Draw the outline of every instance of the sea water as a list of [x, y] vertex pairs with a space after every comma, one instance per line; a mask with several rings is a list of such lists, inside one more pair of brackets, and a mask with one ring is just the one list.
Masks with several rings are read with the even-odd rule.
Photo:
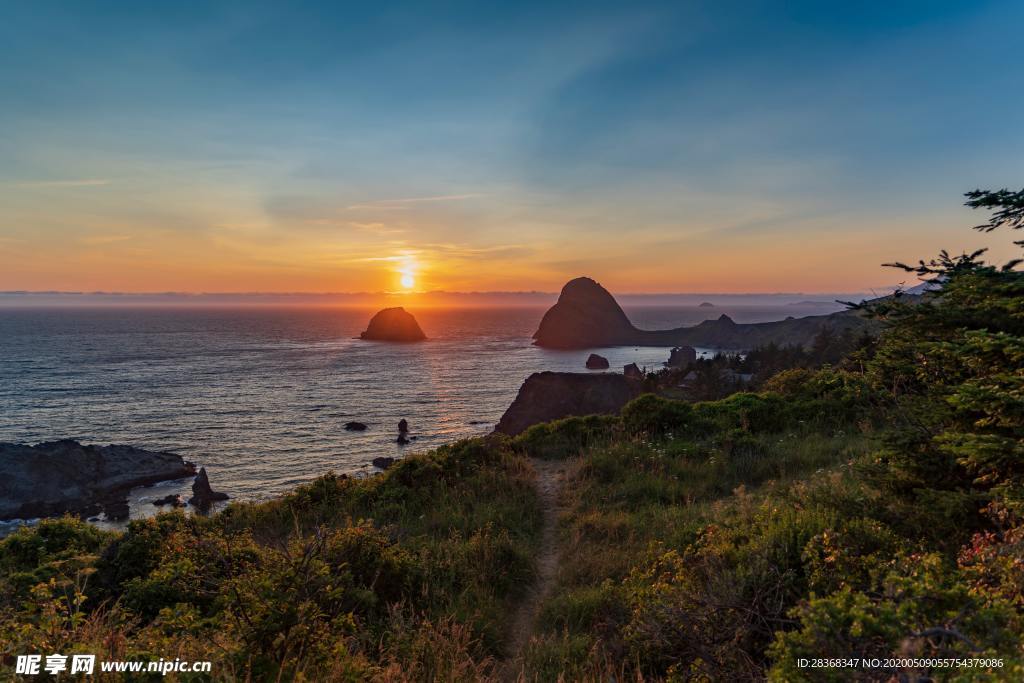
[[[544, 370], [583, 372], [586, 356], [594, 351], [608, 358], [614, 373], [630, 362], [652, 370], [662, 367], [669, 354], [667, 347], [619, 347], [570, 351], [546, 350], [533, 346], [531, 336], [545, 311], [539, 308], [412, 310], [430, 339], [412, 344], [369, 342], [356, 338], [374, 311], [360, 309], [291, 307], [221, 308], [128, 307], [0, 309], [0, 441], [26, 443], [68, 438], [89, 444], [124, 443], [147, 449], [172, 451], [208, 469], [213, 487], [241, 500], [266, 499], [330, 471], [356, 474], [373, 472], [373, 457], [402, 455], [490, 432], [529, 374]], [[716, 309], [680, 307], [631, 309], [627, 313], [640, 328], [655, 329], [686, 325], [727, 312], [739, 323], [780, 319], [793, 312], [791, 308]], [[132, 517], [153, 513], [147, 501], [170, 492], [187, 492], [188, 482], [174, 482], [133, 493]], [[404, 447], [396, 443], [398, 420], [406, 418], [415, 441]], [[344, 430], [346, 421], [362, 421], [370, 426], [364, 433]]]

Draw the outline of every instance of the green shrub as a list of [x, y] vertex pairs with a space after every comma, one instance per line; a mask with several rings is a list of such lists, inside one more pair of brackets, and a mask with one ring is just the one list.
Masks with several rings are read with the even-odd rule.
[[644, 434], [654, 437], [675, 434], [680, 436], [700, 432], [702, 426], [695, 423], [694, 412], [691, 404], [681, 401], [662, 398], [652, 394], [644, 394], [626, 405], [621, 412], [622, 421], [627, 433]]
[[[1002, 657], [1005, 669], [1020, 664], [1020, 641], [1021, 617], [1006, 602], [984, 599], [973, 593], [946, 559], [934, 553], [916, 555], [900, 553], [891, 560], [890, 569], [865, 592], [844, 588], [828, 596], [811, 599], [793, 609], [791, 616], [798, 620], [798, 628], [779, 632], [769, 651], [773, 663], [769, 678], [780, 681], [819, 681], [874, 680], [880, 675], [896, 677], [910, 674], [908, 669], [843, 669], [813, 670], [799, 667], [797, 663], [800, 658], [873, 658], [908, 657], [920, 658], [977, 657]], [[921, 676], [948, 673], [943, 668], [924, 669], [914, 674]], [[1000, 669], [976, 671], [976, 675], [999, 676]]]
[[787, 613], [807, 591], [807, 577], [801, 554], [808, 541], [828, 524], [828, 518], [817, 512], [780, 510], [766, 502], [748, 518], [738, 519], [728, 525], [709, 525], [695, 544], [682, 553], [673, 550], [653, 552], [647, 562], [638, 566], [624, 584], [631, 616], [622, 633], [633, 658], [648, 676], [659, 677], [687, 672], [715, 678], [746, 679], [757, 676], [760, 655], [787, 621]]
[[813, 594], [824, 595], [846, 588], [865, 591], [876, 580], [879, 572], [886, 569], [897, 551], [905, 548], [906, 540], [899, 537], [879, 521], [868, 519], [852, 519], [839, 522], [837, 528], [827, 529], [809, 540], [803, 551], [803, 558], [808, 574], [808, 588]]
[[512, 440], [513, 447], [533, 457], [545, 459], [563, 459], [580, 455], [587, 449], [610, 441], [620, 428], [620, 419], [614, 416], [602, 415], [592, 415], [583, 417], [571, 417], [534, 425]]
[[792, 405], [780, 396], [773, 394], [737, 393], [719, 401], [699, 403], [693, 407], [698, 419], [703, 419], [714, 425], [716, 429], [726, 431], [737, 429], [749, 432], [778, 432], [793, 427]]
[[31, 587], [54, 580], [61, 582], [69, 581], [81, 571], [90, 567], [96, 556], [113, 538], [113, 534], [104, 532], [89, 524], [69, 517], [45, 520], [33, 527], [22, 527], [0, 541], [0, 607], [4, 604], [15, 605], [28, 598]]

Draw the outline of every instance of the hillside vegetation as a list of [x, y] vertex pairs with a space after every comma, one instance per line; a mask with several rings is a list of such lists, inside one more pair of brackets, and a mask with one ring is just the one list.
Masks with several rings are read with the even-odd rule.
[[[644, 394], [616, 416], [573, 418], [533, 427], [519, 436], [470, 440], [408, 458], [378, 477], [362, 481], [329, 474], [272, 503], [235, 505], [210, 518], [171, 513], [132, 523], [124, 534], [106, 534], [73, 519], [47, 521], [0, 541], [0, 636], [8, 672], [13, 653], [85, 652], [112, 659], [213, 659], [213, 681], [577, 680], [1024, 680], [1024, 276], [1013, 264], [984, 265], [978, 253], [907, 267], [942, 281], [941, 291], [919, 298], [896, 297], [876, 302], [864, 312], [884, 322], [884, 333], [831, 366], [782, 371], [752, 391], [697, 404]], [[508, 630], [537, 575], [535, 562], [546, 521], [532, 463], [553, 460], [565, 465], [556, 535], [560, 563], [526, 647], [510, 652]], [[878, 667], [804, 668], [800, 659], [857, 657], [887, 659], [981, 658], [977, 668], [885, 664]], [[970, 203], [996, 211], [987, 229], [1024, 224], [1024, 194], [972, 193]]]

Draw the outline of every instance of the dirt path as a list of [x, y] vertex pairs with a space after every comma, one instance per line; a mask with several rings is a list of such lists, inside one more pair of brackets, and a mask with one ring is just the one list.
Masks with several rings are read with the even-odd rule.
[[559, 494], [567, 472], [567, 463], [563, 461], [549, 461], [532, 458], [531, 462], [537, 474], [535, 483], [543, 516], [543, 525], [537, 558], [537, 578], [535, 584], [525, 596], [512, 621], [508, 645], [509, 657], [506, 661], [501, 678], [507, 681], [516, 681], [521, 671], [521, 657], [525, 648], [534, 632], [537, 619], [543, 603], [553, 589], [559, 562], [558, 519], [560, 511]]

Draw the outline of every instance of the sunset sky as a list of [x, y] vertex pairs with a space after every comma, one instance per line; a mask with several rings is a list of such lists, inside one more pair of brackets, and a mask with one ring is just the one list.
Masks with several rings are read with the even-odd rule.
[[244, 2], [7, 2], [0, 34], [0, 290], [215, 291], [556, 290], [571, 277], [588, 274], [618, 292], [860, 291], [907, 278], [878, 264], [1009, 242], [1006, 235], [980, 235], [966, 229], [984, 218], [960, 206], [966, 189], [1024, 186], [1024, 71], [1020, 45], [1024, 2], [556, 2], [264, 3]]

